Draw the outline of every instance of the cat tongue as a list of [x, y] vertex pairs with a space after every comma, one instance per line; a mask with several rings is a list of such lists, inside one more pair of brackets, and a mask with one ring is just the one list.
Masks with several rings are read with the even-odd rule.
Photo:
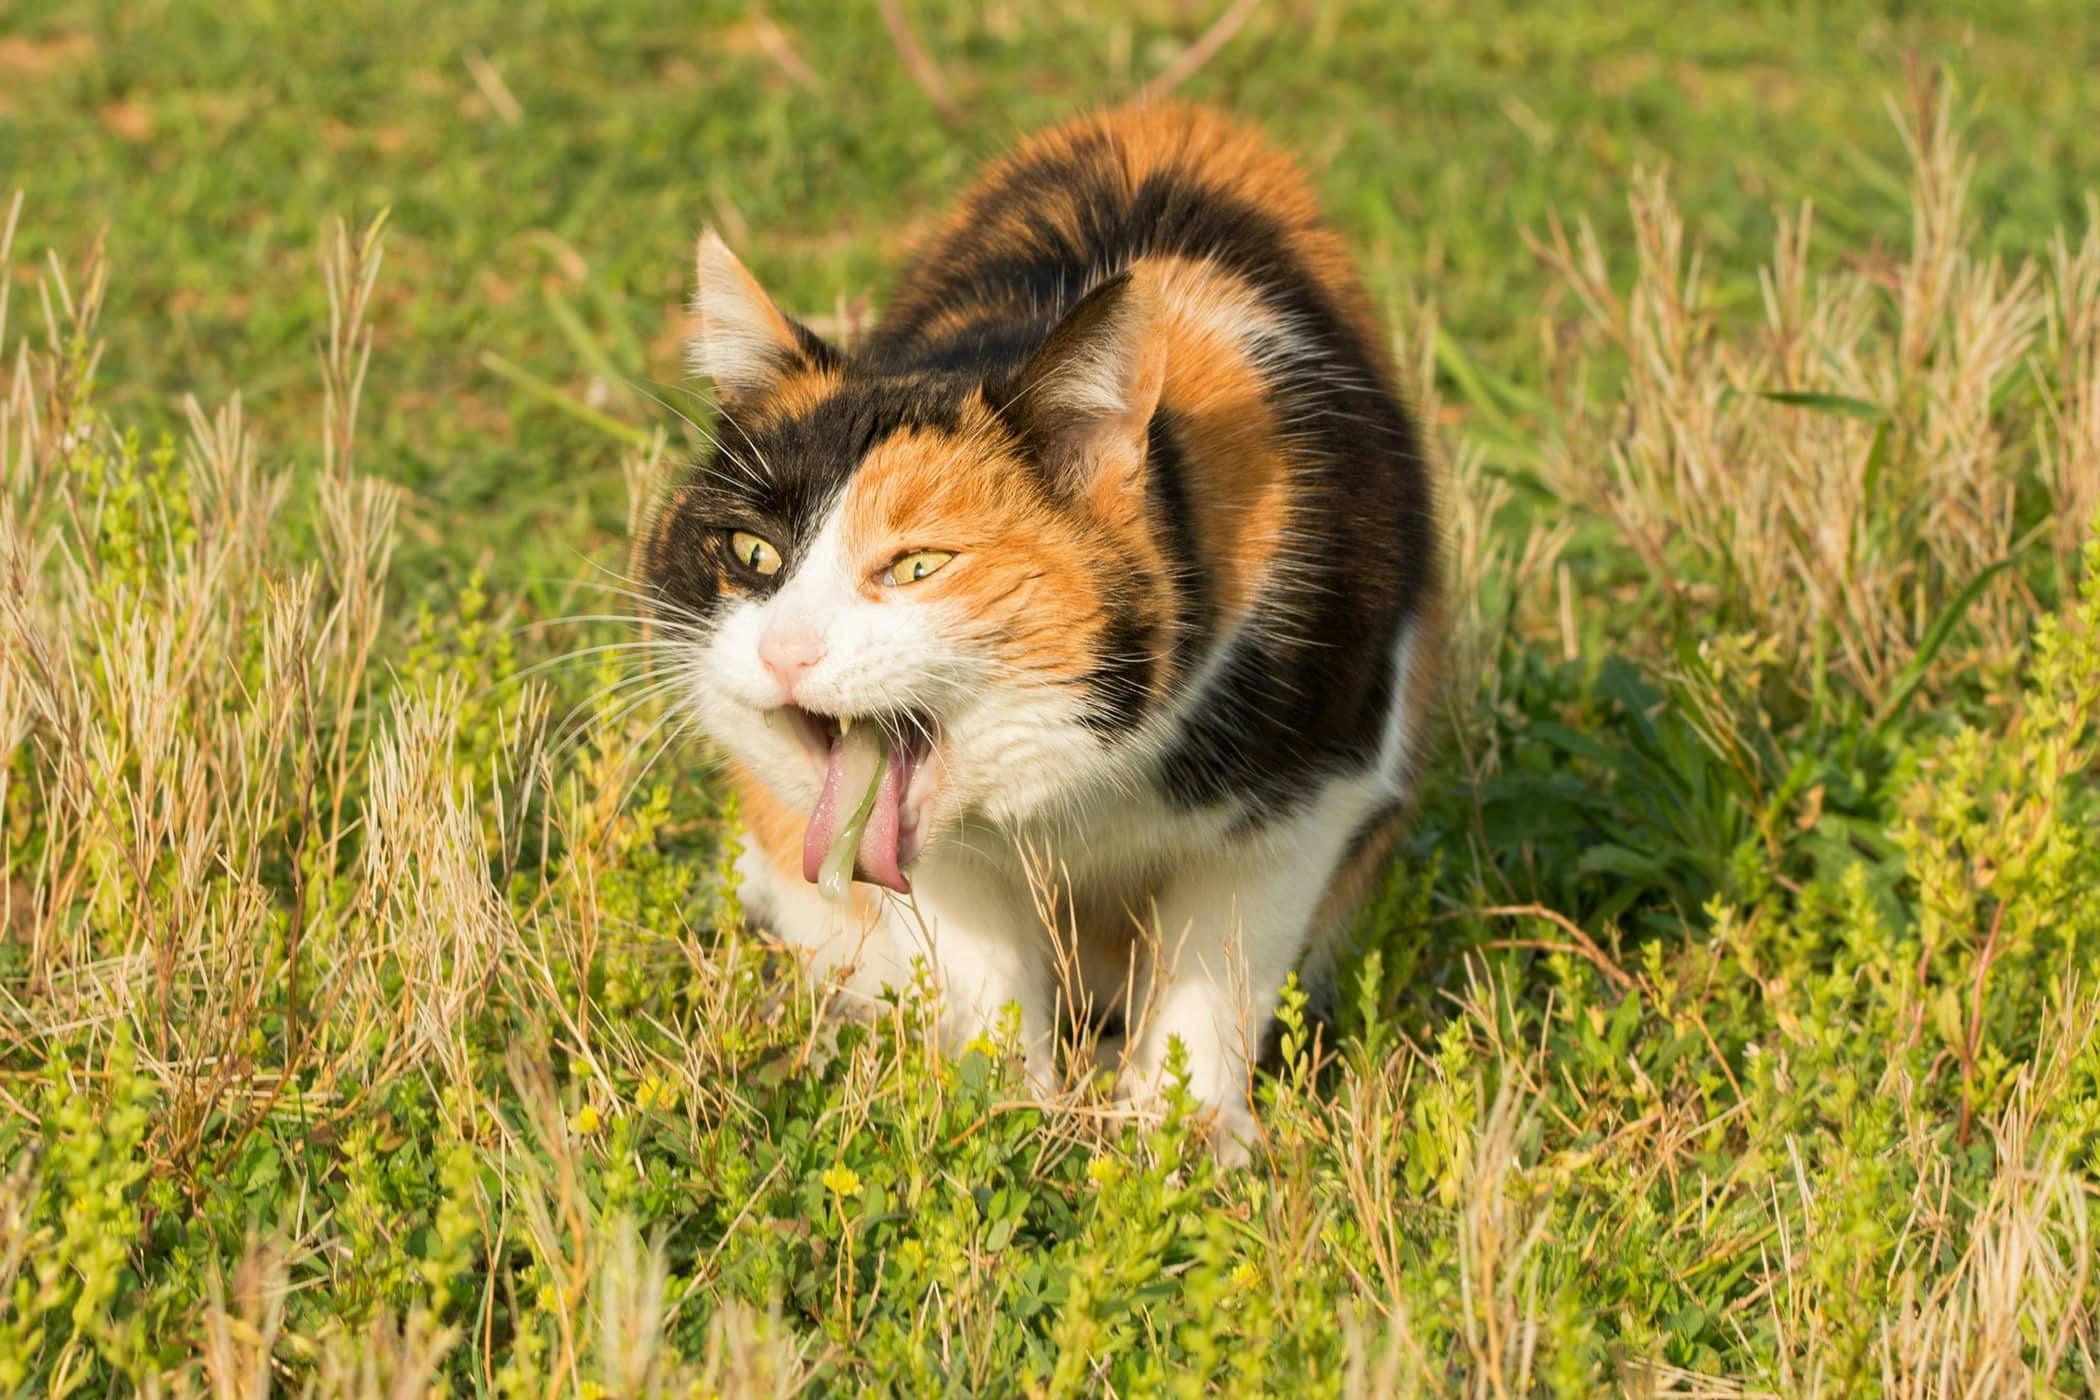
[[[833, 739], [822, 789], [806, 830], [803, 860], [804, 878], [816, 884], [839, 843], [853, 840], [858, 846], [851, 859], [853, 877], [908, 894], [911, 887], [900, 869], [900, 809], [908, 774], [900, 755], [872, 724]], [[865, 818], [855, 821], [865, 803]]]

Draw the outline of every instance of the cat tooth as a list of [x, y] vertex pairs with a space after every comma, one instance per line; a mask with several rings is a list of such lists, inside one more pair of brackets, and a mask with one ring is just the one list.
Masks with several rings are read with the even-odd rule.
[[853, 717], [849, 714], [840, 714], [839, 719], [840, 734], [843, 739], [850, 731]]

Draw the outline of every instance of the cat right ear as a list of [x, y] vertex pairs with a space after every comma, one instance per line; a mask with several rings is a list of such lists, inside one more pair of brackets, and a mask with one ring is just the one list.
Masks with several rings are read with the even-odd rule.
[[696, 288], [692, 307], [696, 329], [687, 349], [690, 370], [713, 380], [718, 400], [759, 398], [792, 373], [833, 363], [837, 354], [815, 335], [783, 313], [722, 240], [710, 229], [702, 233], [696, 259]]
[[1141, 482], [1149, 426], [1162, 390], [1165, 363], [1164, 344], [1157, 331], [1157, 294], [1126, 271], [1098, 285], [1067, 312], [1012, 381], [998, 391], [1005, 399], [1004, 412], [1037, 451], [1055, 479], [1069, 490], [1084, 492], [1103, 487], [1127, 492]]

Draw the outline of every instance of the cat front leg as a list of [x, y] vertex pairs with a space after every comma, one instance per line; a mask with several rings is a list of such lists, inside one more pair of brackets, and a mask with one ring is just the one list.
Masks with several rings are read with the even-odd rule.
[[889, 898], [894, 960], [907, 966], [921, 959], [930, 970], [936, 990], [944, 1049], [954, 1054], [978, 1034], [997, 1036], [1012, 1004], [1019, 1007], [1019, 1048], [1031, 1087], [1048, 1093], [1054, 1085], [1055, 984], [1044, 934], [1029, 902], [1013, 880], [974, 856], [945, 853], [924, 858], [912, 871], [912, 896]]
[[1140, 1036], [1127, 1061], [1124, 1092], [1154, 1102], [1163, 1091], [1170, 1044], [1178, 1039], [1186, 1054], [1189, 1094], [1216, 1112], [1215, 1145], [1221, 1161], [1242, 1164], [1258, 1135], [1250, 1101], [1252, 1069], [1287, 975], [1304, 961], [1316, 934], [1328, 888], [1359, 833], [1379, 807], [1361, 785], [1337, 781], [1309, 808], [1260, 831], [1224, 843], [1187, 861], [1160, 889], [1149, 923], [1158, 940], [1152, 999], [1139, 1013]]

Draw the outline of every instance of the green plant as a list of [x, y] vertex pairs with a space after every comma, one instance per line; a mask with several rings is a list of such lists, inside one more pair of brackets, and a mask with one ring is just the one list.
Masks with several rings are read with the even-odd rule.
[[[1251, 1167], [1221, 1172], [1187, 1101], [1141, 1118], [1091, 1075], [1038, 1097], [999, 1036], [940, 1046], [919, 986], [844, 1025], [745, 917], [731, 871], [739, 814], [706, 780], [609, 580], [571, 558], [622, 519], [611, 462], [580, 509], [531, 488], [620, 450], [638, 511], [677, 455], [647, 380], [689, 222], [669, 172], [761, 145], [753, 190], [703, 170], [708, 217], [782, 230], [808, 307], [870, 274], [898, 210], [951, 177], [958, 142], [861, 30], [790, 6], [705, 18], [723, 98], [677, 109], [684, 13], [599, 15], [633, 79], [475, 4], [425, 20], [380, 13], [360, 37], [295, 10], [245, 21], [299, 59], [261, 77], [239, 69], [240, 23], [37, 10], [1, 47], [0, 125], [0, 151], [59, 148], [28, 221], [72, 235], [107, 187], [166, 202], [164, 257], [60, 258], [16, 276], [16, 209], [0, 244], [0, 1316], [0, 1390], [645, 1395], [820, 1393], [2069, 1394], [2095, 1389], [2091, 1187], [2100, 1162], [2095, 909], [2100, 877], [2100, 546], [2092, 541], [2094, 234], [2047, 236], [2097, 170], [2049, 100], [2079, 75], [2025, 60], [2082, 33], [2080, 11], [2007, 10], [1973, 61], [2021, 77], [1971, 174], [1940, 106], [1914, 114], [1916, 221], [1846, 78], [1895, 41], [1865, 17], [1867, 59], [1825, 44], [1787, 74], [1828, 251], [1788, 221], [1764, 316], [1741, 194], [1713, 126], [1686, 130], [1681, 215], [1645, 182], [1629, 215], [1507, 277], [1488, 234], [1557, 200], [1595, 208], [1627, 149], [1697, 117], [1735, 136], [1768, 128], [1730, 46], [1766, 52], [1758, 21], [1719, 16], [1673, 27], [1651, 73], [1592, 15], [1443, 15], [1433, 24], [1326, 4], [1245, 21], [1283, 60], [1214, 69], [1320, 156], [1307, 85], [1408, 63], [1473, 158], [1355, 136], [1323, 176], [1382, 287], [1431, 257], [1437, 181], [1505, 178], [1492, 213], [1450, 219], [1446, 329], [1424, 308], [1403, 348], [1450, 471], [1459, 638], [1443, 760], [1337, 968], [1330, 1016], [1288, 990]], [[925, 5], [904, 17], [950, 62], [957, 111], [984, 112], [998, 78], [1035, 74], [1027, 110], [1098, 91], [1098, 55], [1148, 72], [1179, 20]], [[319, 288], [280, 297], [267, 274], [306, 250], [344, 186], [307, 162], [313, 133], [397, 207], [325, 237]], [[155, 395], [309, 343], [220, 407], [162, 414]], [[262, 173], [281, 217], [222, 247], [200, 213]], [[483, 311], [521, 399], [466, 371]], [[545, 187], [567, 200], [543, 237], [492, 233]], [[253, 165], [196, 158], [225, 123], [251, 123]], [[175, 154], [164, 165], [123, 154], [141, 118]], [[1378, 100], [1341, 94], [1350, 131], [1385, 130]], [[432, 270], [456, 264], [478, 281], [456, 301]]]

